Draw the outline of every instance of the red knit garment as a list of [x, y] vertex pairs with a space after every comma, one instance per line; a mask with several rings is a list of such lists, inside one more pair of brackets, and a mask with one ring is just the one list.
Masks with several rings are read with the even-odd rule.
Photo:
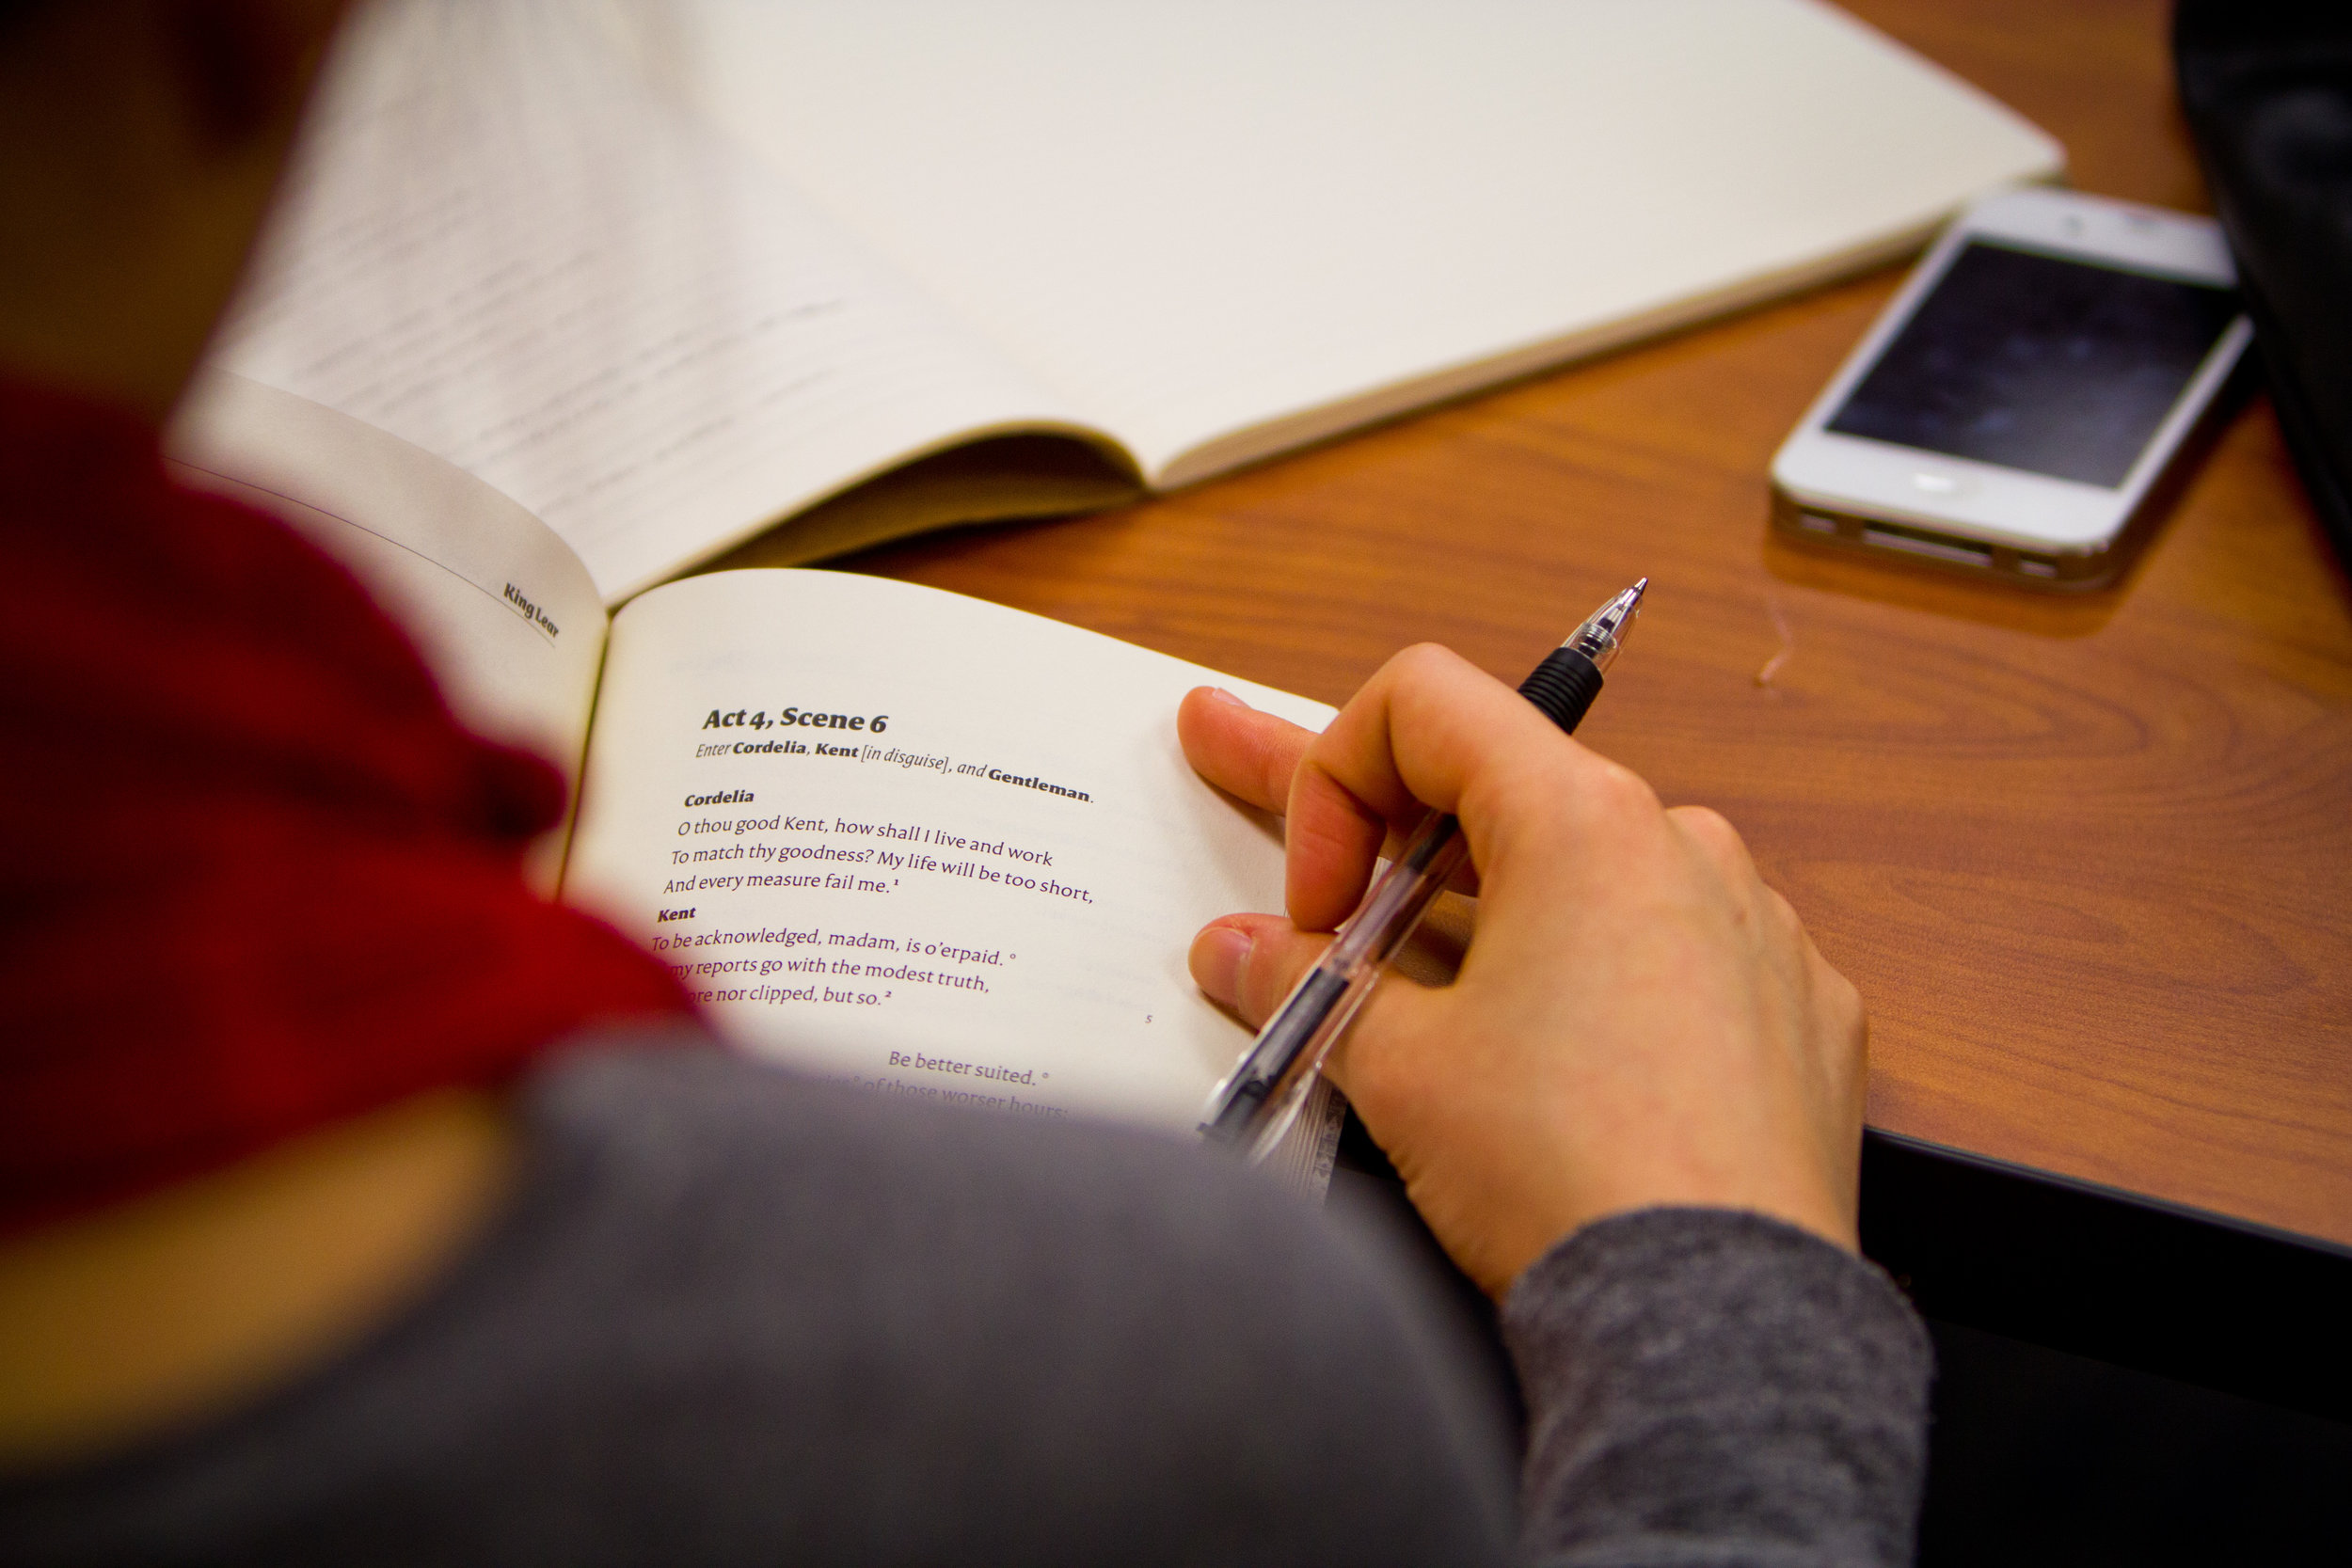
[[563, 784], [544, 761], [473, 737], [454, 721], [411, 645], [344, 571], [271, 518], [170, 484], [151, 425], [72, 397], [0, 383], [0, 1234], [17, 1232], [229, 1164], [290, 1136], [438, 1086], [501, 1083], [565, 1035], [594, 1022], [689, 1011], [668, 971], [607, 926], [536, 897], [519, 878], [522, 848], [560, 816]]

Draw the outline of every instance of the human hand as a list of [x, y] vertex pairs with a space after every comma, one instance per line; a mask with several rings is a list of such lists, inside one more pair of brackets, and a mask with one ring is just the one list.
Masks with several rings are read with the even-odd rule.
[[1444, 649], [1424, 644], [1391, 658], [1319, 737], [1210, 688], [1189, 693], [1178, 713], [1185, 755], [1208, 781], [1255, 806], [1288, 813], [1287, 918], [1234, 913], [1204, 927], [1191, 947], [1191, 973], [1208, 994], [1259, 1026], [1360, 901], [1385, 841], [1409, 834], [1426, 808], [1460, 816], [1480, 879], [1477, 922], [1454, 984], [1438, 989], [1386, 977], [1327, 1067], [1405, 1180], [1410, 1198], [1462, 1269], [1496, 1296], [1563, 1235], [1607, 1214], [1668, 1203], [1760, 1211], [1853, 1248], [1867, 1026], [1857, 992], [1819, 955], [1787, 901], [1762, 883], [1738, 833], [1704, 807], [1664, 808], [1642, 780], [1567, 737], [1514, 690]]

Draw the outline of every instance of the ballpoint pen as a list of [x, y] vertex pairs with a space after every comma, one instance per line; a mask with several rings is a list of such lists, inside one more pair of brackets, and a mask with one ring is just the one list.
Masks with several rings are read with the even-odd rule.
[[[1209, 1142], [1239, 1149], [1254, 1164], [1278, 1145], [1302, 1108], [1328, 1053], [1377, 984], [1378, 976], [1468, 857], [1469, 842], [1454, 816], [1433, 812], [1385, 872], [1355, 913], [1340, 928], [1332, 944], [1269, 1019], [1237, 1066], [1212, 1092], [1200, 1131]], [[1518, 690], [1564, 731], [1572, 734], [1600, 689], [1647, 588], [1645, 576], [1589, 617], [1522, 682]]]

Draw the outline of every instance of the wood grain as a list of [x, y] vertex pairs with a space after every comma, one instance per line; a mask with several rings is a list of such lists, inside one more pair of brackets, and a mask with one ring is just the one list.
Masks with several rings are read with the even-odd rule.
[[[2116, 591], [2071, 601], [1804, 554], [1766, 538], [1766, 468], [1772, 451], [1894, 287], [1892, 272], [1426, 415], [1156, 502], [1074, 521], [967, 532], [870, 554], [851, 564], [1018, 605], [1336, 703], [1398, 645], [1435, 638], [1514, 680], [1575, 617], [1638, 574], [1656, 578], [1650, 611], [1585, 736], [1652, 778], [1665, 797], [1724, 809], [1874, 1012], [1871, 1118], [1879, 1126], [2349, 1243], [2352, 1235], [2352, 589], [2328, 552], [2264, 404], [2232, 426], [2134, 575]], [[2064, 140], [2081, 187], [2196, 209], [2205, 198], [2170, 95], [2164, 6], [2154, 0], [1863, 0], [1861, 15], [2014, 105]]]

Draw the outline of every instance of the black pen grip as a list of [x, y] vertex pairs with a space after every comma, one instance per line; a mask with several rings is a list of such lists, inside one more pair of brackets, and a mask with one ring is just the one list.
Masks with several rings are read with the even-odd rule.
[[1556, 648], [1519, 686], [1518, 690], [1565, 732], [1572, 734], [1604, 684], [1602, 673], [1590, 657], [1570, 645]]

